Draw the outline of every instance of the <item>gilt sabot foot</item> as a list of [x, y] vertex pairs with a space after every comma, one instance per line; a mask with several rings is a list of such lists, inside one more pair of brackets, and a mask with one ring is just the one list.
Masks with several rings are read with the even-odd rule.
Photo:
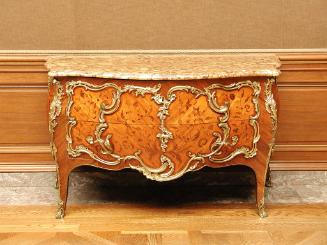
[[63, 201], [59, 201], [58, 203], [58, 207], [56, 215], [56, 219], [63, 219], [65, 214], [64, 203]]
[[258, 213], [261, 218], [266, 218], [268, 215], [266, 211], [265, 210], [264, 200], [262, 199], [259, 203], [257, 209], [258, 207]]

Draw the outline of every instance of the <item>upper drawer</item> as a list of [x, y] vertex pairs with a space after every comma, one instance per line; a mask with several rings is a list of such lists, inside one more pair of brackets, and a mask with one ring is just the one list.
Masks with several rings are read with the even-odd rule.
[[108, 82], [101, 84], [94, 84], [84, 81], [71, 81], [67, 83], [68, 105], [67, 116], [74, 117], [77, 121], [83, 121], [98, 122], [101, 120], [107, 121], [113, 124], [126, 124], [159, 125], [163, 119], [166, 125], [185, 125], [218, 123], [228, 110], [228, 121], [234, 121], [249, 120], [258, 114], [258, 100], [260, 93], [260, 84], [256, 82], [246, 81], [242, 81], [225, 85], [216, 82], [205, 84], [195, 81], [186, 85], [177, 85], [171, 82], [167, 83], [154, 82], [148, 86], [133, 85], [132, 81], [117, 85], [115, 82]]

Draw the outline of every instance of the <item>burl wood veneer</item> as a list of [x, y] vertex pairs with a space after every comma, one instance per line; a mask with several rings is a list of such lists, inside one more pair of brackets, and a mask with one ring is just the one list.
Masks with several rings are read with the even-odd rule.
[[60, 199], [57, 218], [63, 218], [65, 211], [67, 198], [69, 173], [75, 168], [82, 165], [89, 165], [110, 170], [119, 170], [125, 168], [136, 169], [150, 179], [158, 181], [169, 181], [180, 177], [190, 171], [198, 170], [206, 166], [215, 168], [233, 165], [246, 165], [254, 171], [257, 184], [257, 204], [259, 216], [265, 217], [264, 202], [264, 192], [266, 180], [269, 174], [269, 160], [274, 144], [277, 125], [276, 78], [279, 74], [279, 60], [273, 55], [114, 55], [105, 57], [53, 57], [46, 62], [49, 70], [49, 126], [52, 152], [57, 164]]

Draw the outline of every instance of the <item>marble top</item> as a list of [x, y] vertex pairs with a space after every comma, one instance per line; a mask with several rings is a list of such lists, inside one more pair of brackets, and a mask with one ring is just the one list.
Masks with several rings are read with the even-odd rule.
[[64, 76], [74, 76], [93, 77], [123, 79], [146, 80], [184, 80], [197, 79], [218, 78], [237, 77], [260, 76], [278, 76], [280, 72], [279, 69], [280, 63], [277, 55], [267, 54], [219, 54], [148, 54], [138, 55], [127, 54], [125, 55], [87, 56], [59, 56], [49, 57], [46, 64], [49, 71], [49, 76], [57, 77]]

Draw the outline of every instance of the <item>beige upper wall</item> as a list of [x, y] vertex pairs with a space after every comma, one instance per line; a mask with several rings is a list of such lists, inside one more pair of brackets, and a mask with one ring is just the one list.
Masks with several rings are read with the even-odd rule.
[[327, 48], [327, 0], [182, 0], [49, 0], [1, 0], [0, 11], [0, 50], [29, 50], [102, 49], [227, 49], [252, 49]]

